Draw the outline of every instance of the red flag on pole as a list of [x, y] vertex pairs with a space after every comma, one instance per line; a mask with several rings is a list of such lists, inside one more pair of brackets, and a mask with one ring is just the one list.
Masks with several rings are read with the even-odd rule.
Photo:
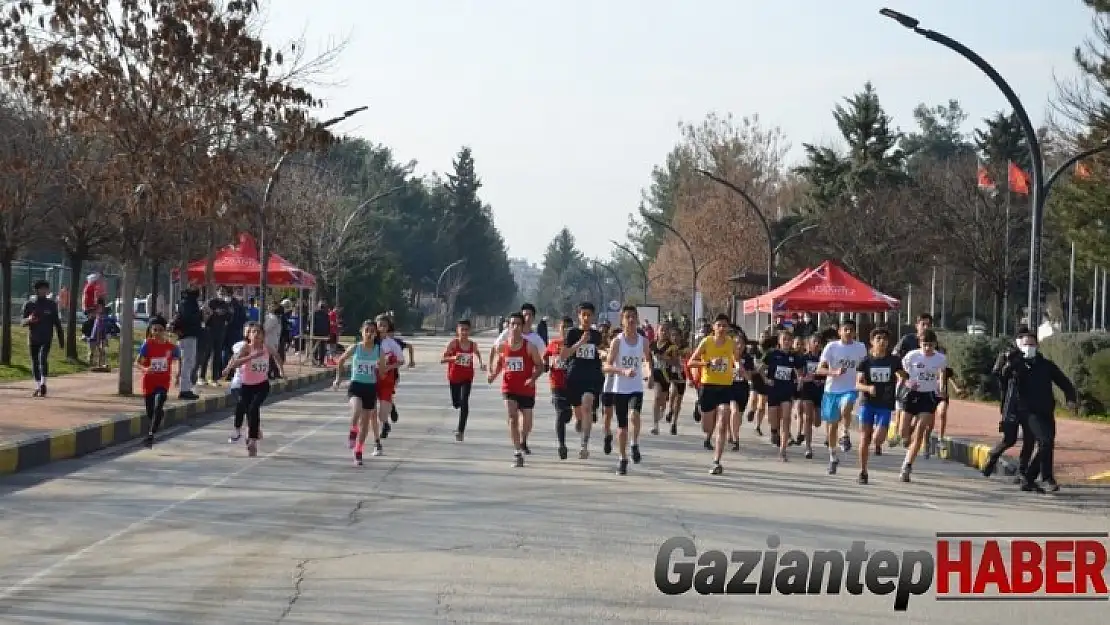
[[1010, 191], [1027, 196], [1030, 192], [1028, 175], [1022, 169], [1012, 162], [1008, 162], [1008, 178]]
[[980, 190], [991, 191], [995, 190], [995, 184], [991, 179], [985, 166], [981, 162], [978, 164], [977, 173], [978, 187]]

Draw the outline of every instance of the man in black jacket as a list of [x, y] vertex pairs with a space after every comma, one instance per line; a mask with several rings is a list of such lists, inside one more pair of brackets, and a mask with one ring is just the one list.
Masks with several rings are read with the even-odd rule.
[[1039, 354], [1037, 337], [1027, 328], [1020, 328], [1014, 348], [1001, 356], [995, 369], [1004, 389], [1001, 430], [1004, 438], [992, 449], [983, 474], [989, 476], [1003, 453], [1017, 441], [1017, 428], [1022, 428], [1024, 441], [1022, 456], [1028, 456], [1026, 449], [1036, 443], [1036, 451], [1029, 459], [1020, 476], [1022, 490], [1028, 492], [1046, 492], [1036, 481], [1039, 477], [1050, 491], [1059, 490], [1053, 471], [1053, 456], [1056, 431], [1054, 385], [1063, 392], [1070, 410], [1075, 411], [1078, 398], [1073, 384], [1054, 362]]
[[32, 371], [36, 384], [36, 389], [33, 394], [34, 397], [46, 397], [47, 393], [46, 379], [48, 374], [48, 362], [51, 340], [56, 332], [60, 349], [64, 349], [64, 336], [58, 307], [55, 301], [49, 297], [50, 286], [49, 282], [41, 280], [34, 284], [35, 294], [25, 304], [22, 311], [22, 325], [28, 327], [29, 346]]
[[179, 348], [181, 352], [181, 362], [179, 379], [179, 399], [188, 400], [195, 400], [199, 398], [193, 391], [194, 383], [193, 372], [197, 364], [198, 342], [204, 338], [203, 319], [199, 298], [199, 288], [194, 285], [190, 285], [183, 291], [176, 316], [174, 320], [174, 329], [179, 338]]

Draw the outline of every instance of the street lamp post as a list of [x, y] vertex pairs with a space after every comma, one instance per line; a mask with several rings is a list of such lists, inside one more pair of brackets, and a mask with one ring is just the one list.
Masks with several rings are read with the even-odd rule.
[[[360, 215], [362, 211], [371, 205], [397, 192], [404, 188], [401, 186], [397, 186], [386, 191], [380, 192], [372, 196], [354, 208], [345, 220], [338, 233], [335, 246], [337, 250], [342, 251], [343, 247], [346, 243], [346, 233], [356, 217]], [[342, 263], [338, 261], [335, 279], [335, 300], [333, 305], [339, 307], [340, 278], [342, 271], [341, 267]], [[337, 260], [342, 261], [342, 257]]]
[[603, 262], [594, 261], [594, 264], [606, 270], [612, 277], [617, 285], [621, 304], [623, 306], [625, 303], [625, 292], [623, 284], [616, 270], [608, 264]]
[[652, 223], [667, 230], [677, 238], [684, 247], [688, 254], [691, 262], [692, 274], [691, 328], [690, 333], [690, 340], [692, 345], [696, 331], [697, 315], [697, 298], [699, 281], [699, 276], [702, 270], [715, 261], [713, 260], [699, 266], [691, 247], [687, 241], [677, 230], [667, 223], [645, 214], [644, 217]]
[[445, 319], [442, 318], [446, 312], [441, 305], [439, 294], [440, 284], [450, 270], [464, 263], [466, 259], [460, 259], [446, 266], [440, 274], [437, 280], [435, 288], [435, 300], [437, 308], [437, 312], [441, 317], [436, 325], [437, 329], [441, 325], [445, 325]]
[[649, 274], [645, 265], [635, 252], [627, 246], [614, 241], [610, 241], [615, 247], [629, 255], [636, 264], [641, 274], [642, 280], [642, 288], [645, 305], [649, 302], [649, 285], [651, 281]]
[[[764, 230], [767, 243], [767, 258], [766, 289], [768, 293], [772, 290], [775, 259], [779, 251], [784, 244], [815, 228], [816, 225], [805, 226], [796, 232], [776, 242], [770, 220], [766, 216], [761, 207], [754, 200], [746, 190], [731, 182], [704, 169], [695, 169], [697, 173], [727, 188], [740, 195], [754, 212]], [[773, 322], [773, 311], [768, 310], [768, 326]]]
[[1028, 319], [1031, 327], [1036, 328], [1041, 320], [1040, 301], [1041, 246], [1044, 208], [1048, 187], [1045, 183], [1043, 153], [1034, 127], [1022, 103], [1014, 91], [995, 69], [976, 53], [961, 43], [935, 31], [920, 28], [919, 20], [885, 8], [880, 10], [880, 14], [896, 21], [903, 26], [924, 37], [952, 50], [972, 63], [993, 81], [1002, 92], [1012, 107], [1018, 119], [1030, 153], [1032, 165], [1031, 214], [1031, 232], [1029, 261]]
[[[259, 308], [264, 311], [266, 307], [266, 293], [268, 281], [268, 258], [270, 254], [267, 243], [267, 223], [266, 216], [272, 197], [274, 188], [287, 159], [292, 154], [292, 150], [286, 150], [281, 155], [273, 168], [268, 180], [258, 214], [259, 242], [259, 260], [261, 265], [260, 278]], [[318, 129], [324, 129], [330, 127], [368, 109], [367, 105], [345, 111], [342, 115], [329, 119], [319, 124]]]

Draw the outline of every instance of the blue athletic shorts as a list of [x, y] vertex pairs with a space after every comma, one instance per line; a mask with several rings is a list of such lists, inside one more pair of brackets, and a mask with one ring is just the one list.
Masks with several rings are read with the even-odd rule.
[[888, 409], [874, 406], [867, 404], [860, 406], [858, 418], [861, 426], [871, 426], [876, 428], [889, 427], [891, 421], [892, 411]]
[[824, 422], [837, 422], [841, 417], [841, 413], [844, 406], [855, 401], [857, 395], [856, 391], [852, 391], [837, 393], [826, 391], [823, 396], [821, 406], [821, 417]]

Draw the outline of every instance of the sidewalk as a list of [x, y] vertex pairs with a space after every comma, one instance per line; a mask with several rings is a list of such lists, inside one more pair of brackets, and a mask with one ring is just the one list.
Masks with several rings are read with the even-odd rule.
[[[1093, 479], [1110, 471], [1110, 425], [1095, 422], [1058, 418], [1054, 464], [1058, 481], [1062, 483], [1091, 483]], [[989, 449], [1000, 440], [1001, 436], [998, 432], [999, 410], [995, 404], [955, 400], [949, 408], [946, 436], [951, 440], [948, 444], [949, 458], [980, 469], [985, 463]], [[1021, 444], [1020, 440], [1007, 454], [1015, 463]], [[1110, 475], [1096, 481], [1110, 480]]]
[[[136, 438], [143, 434], [143, 400], [141, 396], [123, 397], [117, 395], [118, 372], [106, 373], [82, 372], [49, 379], [47, 399], [32, 398], [34, 383], [29, 380], [0, 383], [0, 474], [12, 473], [57, 460], [80, 456]], [[195, 387], [200, 400], [189, 401], [177, 400], [177, 388], [172, 389], [166, 405], [166, 427], [181, 423], [188, 418], [232, 406], [227, 384], [220, 387]], [[293, 363], [286, 367], [287, 379], [273, 383], [272, 395], [290, 391], [333, 377], [335, 371]], [[140, 387], [137, 372], [134, 387], [137, 393]]]

